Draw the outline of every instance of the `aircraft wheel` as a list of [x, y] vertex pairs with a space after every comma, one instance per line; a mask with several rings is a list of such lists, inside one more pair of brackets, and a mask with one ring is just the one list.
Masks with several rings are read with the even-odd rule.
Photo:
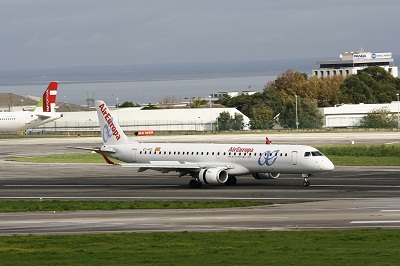
[[202, 187], [202, 183], [196, 180], [192, 179], [193, 180], [190, 180], [189, 184], [190, 188], [200, 188]]
[[237, 181], [236, 177], [234, 176], [228, 176], [228, 178], [226, 182], [225, 181], [225, 185], [230, 186], [236, 185]]
[[310, 182], [308, 181], [303, 181], [303, 186], [310, 186]]

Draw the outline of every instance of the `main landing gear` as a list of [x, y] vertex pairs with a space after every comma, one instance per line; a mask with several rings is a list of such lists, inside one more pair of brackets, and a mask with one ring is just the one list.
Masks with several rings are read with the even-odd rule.
[[231, 186], [236, 185], [237, 181], [236, 177], [234, 176], [228, 176], [228, 178], [226, 182], [225, 183], [226, 186]]
[[191, 180], [190, 180], [189, 184], [190, 188], [200, 188], [202, 187], [202, 183], [200, 181], [193, 179]]
[[303, 186], [310, 186], [310, 181], [309, 183], [308, 177], [312, 176], [309, 174], [302, 174], [303, 179], [304, 177]]

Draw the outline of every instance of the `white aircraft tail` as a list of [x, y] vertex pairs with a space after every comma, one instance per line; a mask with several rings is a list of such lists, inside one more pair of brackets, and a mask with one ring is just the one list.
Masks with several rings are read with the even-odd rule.
[[120, 127], [116, 119], [112, 115], [109, 109], [106, 104], [102, 101], [96, 100], [95, 102], [100, 126], [101, 134], [102, 134], [103, 144], [111, 145], [115, 145], [131, 143], [136, 143], [127, 137]]
[[54, 81], [49, 84], [42, 97], [38, 103], [34, 110], [35, 113], [42, 113], [55, 112], [56, 99], [58, 86], [58, 81]]

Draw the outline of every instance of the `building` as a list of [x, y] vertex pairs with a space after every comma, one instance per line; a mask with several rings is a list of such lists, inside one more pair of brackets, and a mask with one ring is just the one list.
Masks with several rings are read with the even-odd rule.
[[388, 110], [393, 114], [399, 114], [400, 110], [400, 101], [394, 101], [390, 103], [378, 104], [346, 104], [338, 105], [334, 107], [328, 107], [322, 108], [322, 112], [324, 116], [324, 127], [331, 128], [346, 128], [359, 127], [361, 122], [362, 118], [372, 111], [384, 108]]
[[[235, 108], [201, 108], [179, 109], [165, 109], [143, 110], [141, 108], [134, 107], [130, 108], [126, 108], [112, 109], [113, 116], [117, 119], [119, 124], [124, 131], [138, 131], [143, 130], [166, 131], [212, 131], [218, 129], [217, 119], [222, 112], [229, 112], [232, 118], [238, 113], [243, 116], [245, 127], [244, 129], [249, 129], [249, 118]], [[98, 119], [96, 111], [84, 111], [80, 112], [67, 112], [63, 113], [63, 117], [38, 128], [47, 132], [53, 132], [57, 131], [62, 132], [85, 131], [100, 131]]]
[[362, 50], [357, 52], [345, 52], [340, 55], [340, 60], [332, 61], [318, 61], [319, 68], [312, 71], [312, 75], [320, 78], [336, 76], [337, 75], [346, 76], [359, 73], [358, 71], [368, 67], [374, 66], [378, 66], [383, 68], [393, 76], [398, 78], [398, 67], [394, 65], [394, 60], [391, 52], [381, 53], [366, 52]]

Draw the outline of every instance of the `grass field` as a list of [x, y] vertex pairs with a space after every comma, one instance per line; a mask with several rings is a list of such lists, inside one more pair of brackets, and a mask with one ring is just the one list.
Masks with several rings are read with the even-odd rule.
[[268, 231], [262, 231], [194, 232], [166, 233], [137, 233], [115, 234], [24, 236], [0, 237], [0, 245], [1, 265], [342, 265], [398, 265], [400, 258], [400, 230], [383, 230], [377, 230], [329, 231], [294, 231], [290, 232]]
[[48, 200], [26, 201], [0, 201], [0, 212], [22, 212], [45, 211], [66, 211], [89, 210], [107, 210], [130, 209], [188, 209], [211, 208], [224, 208], [243, 207], [268, 205], [268, 203], [259, 201], [241, 201], [237, 200], [227, 201], [88, 201], [70, 201]]

